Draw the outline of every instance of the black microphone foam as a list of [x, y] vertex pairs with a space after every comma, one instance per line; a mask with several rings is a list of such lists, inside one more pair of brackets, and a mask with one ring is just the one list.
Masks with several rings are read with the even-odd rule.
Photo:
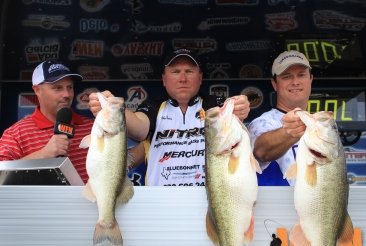
[[75, 126], [74, 126], [70, 124], [72, 117], [72, 111], [68, 108], [62, 108], [57, 112], [55, 125], [54, 129], [54, 133], [57, 134], [64, 134], [68, 136], [68, 138], [73, 138], [74, 136]]
[[57, 113], [56, 117], [56, 121], [68, 124], [70, 124], [72, 117], [72, 113], [70, 109], [68, 108], [61, 108]]

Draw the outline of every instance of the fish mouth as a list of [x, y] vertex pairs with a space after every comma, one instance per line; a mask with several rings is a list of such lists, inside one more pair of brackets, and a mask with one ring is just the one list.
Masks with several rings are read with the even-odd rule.
[[323, 159], [324, 159], [328, 158], [319, 152], [312, 149], [309, 149], [310, 153], [314, 155], [315, 157]]

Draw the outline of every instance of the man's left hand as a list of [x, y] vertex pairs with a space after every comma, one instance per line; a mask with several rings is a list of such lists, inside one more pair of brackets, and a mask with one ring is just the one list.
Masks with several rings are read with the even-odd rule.
[[250, 111], [250, 104], [246, 95], [239, 95], [237, 96], [230, 97], [234, 99], [235, 99], [234, 105], [234, 109], [233, 113], [242, 121], [247, 118], [248, 115]]

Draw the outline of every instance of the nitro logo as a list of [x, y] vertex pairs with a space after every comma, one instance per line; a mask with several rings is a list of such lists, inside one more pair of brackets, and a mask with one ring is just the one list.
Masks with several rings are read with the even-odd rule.
[[72, 44], [72, 48], [71, 59], [78, 59], [84, 57], [92, 57], [96, 58], [97, 57], [99, 58], [103, 56], [103, 42], [101, 41], [95, 41], [81, 40], [77, 40]]
[[162, 139], [169, 139], [173, 138], [174, 135], [176, 135], [176, 137], [180, 139], [184, 138], [197, 137], [204, 136], [204, 128], [194, 128], [186, 130], [188, 129], [183, 130], [177, 129], [164, 130], [163, 132], [158, 131], [156, 135], [156, 136], [155, 140]]
[[108, 30], [108, 22], [104, 19], [88, 19], [90, 20], [85, 19], [81, 19], [80, 22], [80, 31], [83, 32], [94, 31], [98, 33], [101, 30]]
[[[183, 151], [177, 151], [165, 152], [164, 155], [159, 161], [161, 163], [171, 158], [189, 158], [199, 156], [204, 156], [205, 152], [205, 149], [203, 149], [201, 150]], [[198, 165], [197, 165], [198, 167], [200, 166]]]

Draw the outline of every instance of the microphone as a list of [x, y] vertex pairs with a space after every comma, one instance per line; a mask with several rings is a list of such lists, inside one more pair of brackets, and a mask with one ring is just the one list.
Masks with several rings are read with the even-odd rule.
[[56, 119], [56, 120], [54, 128], [54, 134], [64, 134], [68, 136], [68, 138], [73, 138], [74, 136], [75, 126], [74, 126], [70, 124], [72, 117], [72, 111], [68, 108], [62, 108], [57, 112]]

